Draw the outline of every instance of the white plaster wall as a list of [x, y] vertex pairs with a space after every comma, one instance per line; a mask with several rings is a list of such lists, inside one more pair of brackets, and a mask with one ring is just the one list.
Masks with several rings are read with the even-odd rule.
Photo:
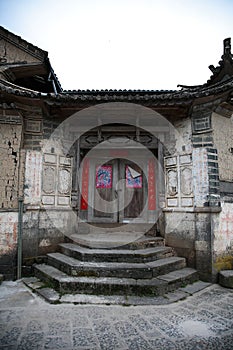
[[0, 212], [0, 256], [6, 254], [8, 254], [15, 249], [16, 249], [17, 239], [18, 212]]
[[218, 255], [225, 253], [227, 252], [225, 251], [233, 250], [233, 203], [223, 203], [225, 202], [221, 203], [222, 210], [220, 214], [216, 217], [216, 215], [213, 220], [214, 220], [214, 252]]
[[214, 144], [218, 151], [219, 174], [220, 180], [225, 181], [233, 181], [233, 154], [228, 150], [233, 147], [233, 117], [229, 118], [220, 115], [213, 112], [212, 119], [212, 126], [213, 130]]
[[208, 199], [209, 187], [208, 180], [209, 182], [208, 173], [208, 165], [207, 150], [204, 148], [195, 148], [197, 149], [193, 149], [192, 155], [193, 165], [193, 175], [194, 197], [194, 206], [198, 207], [202, 207], [207, 200]]
[[182, 119], [180, 120], [179, 120], [174, 123], [175, 133], [175, 135], [176, 153], [180, 154], [184, 153], [188, 153], [192, 151], [192, 144], [191, 140], [192, 134], [191, 120], [189, 119]]
[[40, 205], [41, 199], [41, 187], [42, 165], [42, 156], [41, 152], [37, 151], [33, 151], [29, 150], [31, 151], [27, 151], [26, 155], [25, 172], [25, 181], [24, 200], [25, 204], [36, 205]]

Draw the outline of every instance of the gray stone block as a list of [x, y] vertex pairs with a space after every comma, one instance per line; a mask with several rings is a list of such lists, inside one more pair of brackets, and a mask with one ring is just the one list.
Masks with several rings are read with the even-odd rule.
[[219, 284], [224, 287], [233, 289], [233, 270], [223, 270], [219, 272]]
[[192, 284], [190, 284], [183, 288], [180, 288], [180, 290], [191, 295], [193, 295], [193, 294], [202, 290], [205, 288], [206, 288], [212, 284], [210, 283], [201, 281], [197, 281]]
[[60, 296], [54, 289], [50, 288], [41, 288], [43, 289], [39, 289], [38, 288], [37, 293], [40, 295], [48, 302], [52, 304], [55, 303], [59, 302]]

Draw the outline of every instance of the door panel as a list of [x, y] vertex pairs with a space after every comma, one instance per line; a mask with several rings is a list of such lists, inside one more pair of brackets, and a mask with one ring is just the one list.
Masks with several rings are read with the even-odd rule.
[[141, 168], [136, 164], [129, 161], [122, 160], [120, 163], [120, 177], [124, 179], [123, 197], [121, 197], [123, 201], [122, 205], [124, 209], [119, 213], [120, 219], [123, 222], [130, 219], [138, 218], [143, 209], [144, 205], [145, 191], [146, 190], [145, 185], [145, 177]]
[[117, 176], [117, 168], [115, 160], [107, 162], [103, 159], [90, 159], [90, 184], [89, 189], [90, 203], [93, 203], [88, 209], [88, 221], [93, 222], [117, 222], [118, 215], [117, 214], [117, 201], [115, 201], [115, 191]]
[[[101, 222], [106, 223], [111, 222], [129, 222], [135, 218], [138, 222], [147, 222], [147, 218], [142, 216], [143, 209], [147, 203], [147, 183], [145, 174], [147, 170], [147, 166], [142, 160], [142, 166], [139, 161], [140, 166], [130, 161], [123, 159], [115, 159], [107, 162], [103, 159], [90, 159], [90, 166], [89, 191], [90, 202], [92, 204], [88, 209], [88, 221], [93, 222]], [[145, 216], [145, 210], [143, 215]]]
[[[94, 208], [99, 208], [98, 209], [94, 209], [94, 216], [97, 217], [103, 217], [110, 218], [112, 217], [112, 213], [108, 213], [108, 202], [112, 201], [114, 200], [113, 183], [113, 164], [106, 163], [108, 164], [101, 165], [97, 165], [95, 171], [95, 181], [94, 204]], [[103, 198], [103, 201], [99, 200]]]

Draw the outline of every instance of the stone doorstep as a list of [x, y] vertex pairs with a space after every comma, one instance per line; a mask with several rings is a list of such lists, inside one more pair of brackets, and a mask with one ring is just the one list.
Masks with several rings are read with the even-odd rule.
[[211, 283], [201, 281], [197, 281], [173, 292], [166, 293], [164, 296], [150, 297], [125, 296], [123, 295], [114, 295], [110, 296], [102, 295], [76, 294], [65, 294], [60, 296], [58, 292], [51, 288], [38, 288], [41, 282], [40, 280], [34, 277], [30, 277], [23, 279], [24, 284], [50, 303], [62, 303], [85, 304], [116, 305], [164, 305], [169, 304], [180, 301], [185, 299], [189, 296], [201, 291], [207, 287], [211, 286]]
[[142, 262], [160, 259], [166, 257], [174, 255], [173, 249], [169, 247], [162, 246], [158, 246], [150, 248], [140, 249], [136, 250], [120, 249], [113, 249], [109, 250], [105, 249], [94, 249], [86, 248], [70, 243], [63, 243], [59, 245], [61, 253], [68, 256], [75, 258], [82, 261], [109, 262]]
[[184, 258], [175, 257], [171, 257], [144, 263], [134, 263], [100, 262], [81, 262], [71, 257], [58, 253], [49, 253], [48, 256], [48, 263], [54, 267], [59, 269], [69, 275], [76, 276], [90, 275], [97, 277], [104, 277], [137, 278], [150, 278], [173, 271], [180, 268], [184, 268], [186, 266], [186, 262]]
[[61, 293], [73, 292], [93, 294], [121, 294], [131, 295], [129, 294], [137, 295], [138, 293], [141, 295], [160, 295], [173, 290], [178, 286], [179, 287], [183, 284], [197, 279], [197, 274], [195, 270], [187, 268], [182, 269], [180, 274], [175, 274], [172, 282], [172, 276], [168, 274], [163, 276], [163, 278], [154, 278], [147, 280], [138, 279], [138, 280], [128, 278], [110, 278], [112, 277], [104, 278], [78, 277], [70, 277], [53, 267], [48, 265], [43, 264], [35, 266], [35, 272], [36, 276], [56, 286]]
[[131, 250], [139, 249], [143, 249], [151, 247], [160, 246], [164, 246], [164, 238], [160, 237], [147, 237], [139, 235], [132, 237], [132, 241], [129, 243], [123, 235], [120, 241], [119, 235], [120, 233], [112, 235], [110, 234], [98, 235], [100, 234], [74, 234], [69, 237], [74, 243], [79, 245], [83, 247], [94, 249], [133, 249]]

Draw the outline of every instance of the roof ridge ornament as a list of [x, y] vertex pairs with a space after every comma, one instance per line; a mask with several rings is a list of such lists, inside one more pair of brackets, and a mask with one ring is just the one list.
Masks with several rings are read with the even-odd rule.
[[219, 61], [218, 66], [214, 67], [213, 65], [210, 65], [209, 68], [213, 74], [207, 82], [207, 85], [213, 84], [225, 81], [233, 76], [233, 56], [231, 52], [231, 38], [227, 38], [223, 40], [223, 55], [221, 56], [221, 60]]
[[232, 56], [231, 51], [231, 38], [227, 38], [223, 40], [224, 49], [223, 56], [229, 55]]

